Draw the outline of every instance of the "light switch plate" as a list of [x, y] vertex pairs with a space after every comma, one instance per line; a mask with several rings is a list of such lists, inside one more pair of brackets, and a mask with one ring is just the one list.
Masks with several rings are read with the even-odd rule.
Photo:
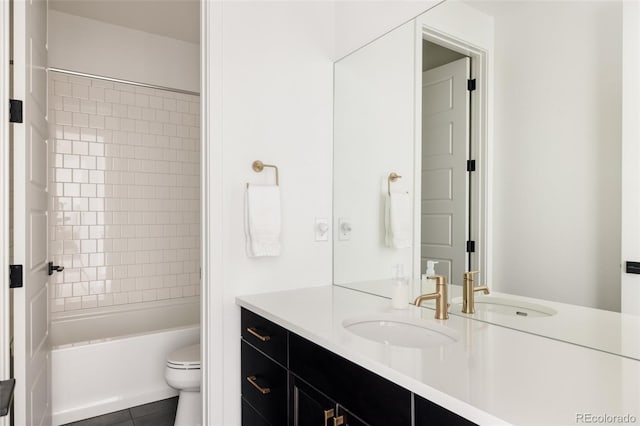
[[352, 231], [351, 221], [347, 218], [340, 218], [339, 221], [338, 228], [338, 232], [339, 240], [342, 241], [346, 241], [350, 240], [351, 235]]
[[315, 241], [328, 241], [329, 233], [330, 233], [329, 222], [327, 218], [315, 218], [315, 228], [314, 226], [315, 233]]

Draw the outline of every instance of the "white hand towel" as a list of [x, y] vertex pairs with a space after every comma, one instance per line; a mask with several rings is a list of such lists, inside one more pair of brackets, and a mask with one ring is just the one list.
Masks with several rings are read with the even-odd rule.
[[404, 192], [392, 192], [386, 197], [385, 220], [385, 242], [388, 247], [397, 248], [407, 248], [412, 246], [413, 239], [412, 232], [412, 200], [408, 193]]
[[245, 202], [245, 221], [246, 249], [248, 257], [275, 256], [279, 256], [281, 247], [280, 243], [281, 221], [280, 190], [278, 185], [265, 186], [255, 185], [249, 185], [246, 191]]

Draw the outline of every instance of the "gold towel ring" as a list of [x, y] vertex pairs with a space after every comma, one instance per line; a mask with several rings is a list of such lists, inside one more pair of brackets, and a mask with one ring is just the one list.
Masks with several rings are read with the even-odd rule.
[[391, 193], [391, 184], [392, 182], [396, 182], [399, 178], [403, 178], [395, 172], [391, 172], [388, 177], [388, 195], [392, 194]]
[[[275, 175], [276, 185], [279, 186], [279, 171], [277, 166], [275, 165], [266, 164], [259, 160], [257, 160], [252, 163], [252, 168], [255, 172], [259, 173], [263, 171], [265, 167], [274, 168], [275, 170]], [[249, 187], [249, 183], [247, 183], [246, 186]]]

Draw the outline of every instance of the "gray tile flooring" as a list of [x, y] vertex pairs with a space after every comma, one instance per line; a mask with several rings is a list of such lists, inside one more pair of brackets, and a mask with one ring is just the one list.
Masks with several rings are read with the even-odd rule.
[[71, 423], [65, 426], [173, 426], [177, 409], [178, 397], [167, 399], [146, 404], [115, 412]]

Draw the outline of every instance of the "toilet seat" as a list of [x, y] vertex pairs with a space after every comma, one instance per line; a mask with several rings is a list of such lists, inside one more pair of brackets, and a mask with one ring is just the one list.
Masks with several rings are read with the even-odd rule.
[[201, 368], [200, 353], [200, 344], [195, 344], [177, 350], [168, 355], [167, 360], [167, 367], [172, 369], [185, 370], [198, 370]]

